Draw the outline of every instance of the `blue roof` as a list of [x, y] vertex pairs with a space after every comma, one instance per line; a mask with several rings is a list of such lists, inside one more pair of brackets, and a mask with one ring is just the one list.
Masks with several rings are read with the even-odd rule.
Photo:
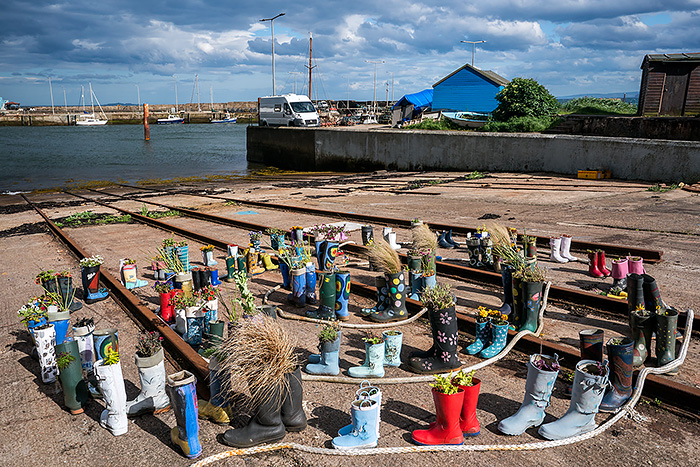
[[433, 95], [433, 89], [429, 88], [419, 92], [405, 95], [394, 104], [393, 109], [411, 104], [414, 104], [414, 113], [419, 113], [427, 109], [432, 107]]

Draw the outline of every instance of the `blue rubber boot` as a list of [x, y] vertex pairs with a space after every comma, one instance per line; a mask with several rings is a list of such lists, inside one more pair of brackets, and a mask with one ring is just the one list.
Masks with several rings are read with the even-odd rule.
[[490, 344], [491, 332], [490, 324], [488, 320], [486, 320], [483, 322], [476, 321], [475, 341], [471, 344], [465, 348], [465, 353], [469, 355], [474, 355], [480, 352]]
[[521, 322], [518, 331], [529, 330], [527, 331], [535, 332], [538, 326], [539, 313], [543, 297], [543, 282], [533, 282], [521, 281], [521, 297], [523, 301], [523, 312]]
[[422, 288], [419, 294], [422, 298], [422, 294], [427, 290], [431, 289], [435, 287], [437, 283], [436, 278], [436, 274], [431, 274], [433, 275], [423, 276], [422, 281]]
[[[598, 411], [608, 383], [609, 372], [607, 361], [602, 363], [591, 360], [582, 360], [576, 366], [576, 371], [572, 388], [572, 394], [570, 406], [564, 416], [553, 422], [541, 426], [537, 433], [549, 440], [556, 440], [568, 438], [589, 432], [596, 429], [595, 416]], [[602, 375], [591, 374], [600, 368]]]
[[332, 241], [324, 241], [322, 245], [323, 250], [323, 267], [321, 267], [322, 270], [331, 271], [333, 268], [335, 259], [338, 253], [338, 249], [339, 243]]
[[68, 329], [70, 325], [70, 311], [60, 312], [47, 312], [48, 323], [54, 326], [55, 330], [55, 345], [63, 344], [66, 341]]
[[446, 232], [442, 231], [438, 238], [438, 244], [441, 248], [452, 249], [456, 246], [446, 240]]
[[167, 376], [167, 391], [174, 410], [177, 425], [171, 430], [171, 440], [175, 445], [179, 446], [185, 456], [189, 458], [195, 458], [201, 456], [202, 450], [199, 438], [198, 409], [196, 394], [196, 380], [193, 374], [186, 371], [183, 371]]
[[298, 268], [291, 271], [292, 276], [291, 279], [292, 293], [288, 294], [287, 301], [297, 307], [302, 307], [306, 306], [306, 268]]
[[282, 277], [282, 288], [287, 289], [285, 290], [290, 290], [291, 286], [290, 277], [290, 268], [288, 264], [281, 260], [280, 259], [279, 265], [279, 269], [281, 273]]
[[545, 410], [549, 405], [552, 392], [559, 371], [548, 371], [539, 369], [535, 365], [536, 360], [543, 360], [548, 363], [559, 362], [557, 353], [552, 357], [545, 355], [535, 354], [530, 356], [527, 365], [528, 372], [525, 388], [525, 395], [521, 406], [515, 414], [499, 422], [498, 430], [507, 435], [519, 435], [525, 432], [528, 428], [541, 425], [545, 418]]
[[408, 298], [418, 301], [420, 300], [419, 294], [422, 290], [423, 286], [423, 279], [421, 271], [410, 271], [410, 278], [409, 276], [411, 292]]
[[508, 324], [498, 325], [491, 323], [491, 331], [492, 333], [491, 344], [480, 352], [478, 356], [482, 358], [489, 358], [493, 357], [502, 351], [505, 346], [506, 346], [508, 330]]
[[229, 424], [232, 417], [232, 412], [228, 400], [222, 390], [222, 383], [229, 377], [228, 373], [221, 370], [218, 360], [214, 355], [209, 362], [209, 377], [210, 401], [202, 400], [198, 400], [198, 417], [201, 419], [207, 419], [216, 424], [224, 426]]
[[318, 270], [324, 270], [325, 260], [325, 247], [326, 241], [322, 240], [320, 241], [315, 241], [316, 252], [316, 256], [318, 264]]
[[337, 271], [335, 275], [336, 281], [336, 291], [335, 314], [336, 318], [341, 321], [347, 321], [349, 318], [348, 304], [349, 300], [350, 288], [351, 285], [349, 277], [350, 273], [347, 271]]
[[403, 333], [399, 331], [394, 330], [392, 331], [385, 331], [382, 333], [385, 342], [384, 363], [382, 363], [386, 366], [399, 367], [401, 363], [401, 354]]
[[205, 316], [198, 316], [196, 317], [186, 317], [187, 325], [187, 330], [183, 338], [185, 342], [193, 346], [201, 345], [204, 328], [204, 324]]
[[318, 363], [310, 363], [306, 366], [305, 371], [310, 374], [327, 375], [332, 375], [334, 376], [339, 374], [339, 352], [341, 337], [341, 333], [339, 330], [336, 339], [331, 342], [324, 342], [319, 344], [320, 356]]
[[348, 434], [336, 437], [332, 440], [332, 444], [335, 449], [345, 450], [356, 449], [364, 449], [376, 447], [378, 442], [379, 406], [376, 401], [369, 399], [359, 399], [351, 402], [352, 431]]
[[502, 287], [503, 285], [504, 295], [503, 304], [499, 307], [498, 311], [502, 314], [510, 316], [512, 311], [513, 303], [513, 290], [512, 275], [513, 269], [510, 265], [502, 264], [501, 269]]
[[452, 230], [450, 229], [445, 235], [444, 240], [445, 238], [445, 241], [451, 244], [456, 248], [459, 247], [459, 243], [452, 238]]
[[316, 293], [316, 272], [315, 266], [311, 261], [306, 264], [305, 280], [306, 280], [305, 286], [306, 304], [311, 305], [316, 305], [318, 301]]
[[374, 307], [368, 308], [362, 308], [360, 313], [364, 316], [368, 316], [373, 313], [381, 312], [387, 307], [388, 299], [388, 294], [387, 283], [386, 279], [383, 275], [375, 278], [375, 283], [377, 298], [377, 302]]
[[184, 272], [188, 272], [190, 269], [189, 257], [189, 253], [188, 244], [183, 246], [179, 246], [175, 247], [175, 253], [178, 259], [182, 265]]
[[[364, 380], [355, 394], [355, 400], [366, 399], [370, 399], [376, 402], [379, 407], [377, 429], [377, 438], [380, 438], [379, 429], [379, 425], [381, 417], [382, 392], [378, 386], [373, 386], [366, 380]], [[351, 433], [353, 429], [352, 420], [351, 423], [338, 430], [338, 435], [343, 436]]]
[[611, 384], [603, 398], [600, 407], [600, 412], [615, 412], [619, 411], [622, 405], [631, 397], [632, 391], [633, 355], [633, 350], [634, 340], [630, 338], [624, 338], [620, 344], [611, 344], [612, 339], [606, 344], [611, 367]]
[[219, 273], [218, 269], [212, 268], [207, 272], [209, 272], [211, 279], [211, 285], [213, 286], [217, 286], [221, 284], [221, 281], [219, 280], [218, 273]]
[[348, 370], [349, 377], [360, 378], [380, 378], [384, 376], [384, 368], [383, 368], [385, 344], [383, 342], [378, 344], [372, 344], [365, 342], [365, 348], [366, 356], [364, 364], [362, 366], [352, 367]]

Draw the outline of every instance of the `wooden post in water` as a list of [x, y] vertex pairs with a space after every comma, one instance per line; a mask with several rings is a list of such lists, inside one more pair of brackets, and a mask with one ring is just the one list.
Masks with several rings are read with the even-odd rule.
[[144, 110], [144, 133], [145, 141], [149, 141], [150, 139], [150, 131], [148, 119], [149, 115], [148, 104], [144, 102], [143, 106]]

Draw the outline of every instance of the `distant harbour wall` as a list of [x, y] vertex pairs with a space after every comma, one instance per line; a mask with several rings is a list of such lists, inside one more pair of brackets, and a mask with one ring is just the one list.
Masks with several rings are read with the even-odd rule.
[[418, 170], [460, 170], [535, 172], [547, 172], [574, 175], [580, 170], [610, 170], [615, 178], [636, 180], [692, 183], [700, 180], [700, 142], [566, 135], [494, 133], [380, 129], [277, 128], [250, 126], [247, 130], [247, 161], [289, 169], [306, 170], [365, 171], [382, 169], [411, 171]]

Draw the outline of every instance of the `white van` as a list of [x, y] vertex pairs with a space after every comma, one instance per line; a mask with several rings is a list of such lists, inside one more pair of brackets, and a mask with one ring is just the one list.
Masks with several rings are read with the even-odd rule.
[[320, 125], [319, 115], [308, 97], [303, 95], [289, 94], [284, 95], [259, 97], [258, 101], [259, 119], [259, 126], [295, 126], [312, 127]]

